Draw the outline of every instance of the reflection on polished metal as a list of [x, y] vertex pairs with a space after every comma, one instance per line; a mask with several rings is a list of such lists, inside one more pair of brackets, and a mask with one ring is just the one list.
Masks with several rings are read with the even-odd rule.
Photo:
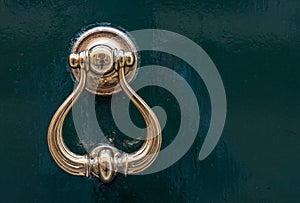
[[[76, 68], [77, 64], [87, 60], [87, 74], [86, 89], [94, 94], [103, 95], [109, 95], [121, 91], [118, 74], [118, 73], [112, 69], [123, 65], [124, 67], [126, 81], [130, 82], [134, 77], [138, 64], [137, 50], [134, 44], [127, 34], [120, 30], [111, 27], [99, 26], [84, 32], [77, 40], [72, 48], [72, 53], [78, 54], [82, 54], [80, 61], [76, 60], [79, 55], [70, 57], [70, 65]], [[73, 67], [72, 72], [75, 78], [79, 81], [80, 70]], [[89, 53], [91, 57], [83, 58], [84, 51], [88, 52], [85, 56]], [[124, 56], [126, 57], [127, 62], [127, 66], [124, 66]], [[116, 58], [118, 56], [122, 57], [120, 59]], [[114, 62], [119, 61], [119, 64]]]
[[[151, 109], [137, 94], [127, 83], [133, 79], [137, 66], [137, 55], [135, 47], [128, 36], [123, 32], [114, 28], [106, 27], [97, 27], [88, 31], [81, 36], [75, 44], [69, 57], [69, 63], [72, 68], [72, 72], [78, 81], [78, 85], [67, 99], [63, 103], [56, 112], [53, 117], [49, 126], [48, 135], [48, 143], [51, 154], [55, 161], [64, 171], [77, 176], [95, 177], [106, 183], [112, 181], [117, 172], [127, 174], [139, 174], [150, 166], [154, 161], [159, 153], [162, 141], [161, 130], [160, 125], [156, 116]], [[103, 144], [95, 148], [90, 154], [84, 155], [78, 155], [70, 151], [63, 141], [62, 129], [65, 118], [85, 88], [92, 93], [102, 95], [108, 95], [123, 90], [137, 108], [141, 113], [145, 121], [147, 128], [147, 139], [138, 151], [131, 153], [126, 153], [114, 147], [107, 144]]]

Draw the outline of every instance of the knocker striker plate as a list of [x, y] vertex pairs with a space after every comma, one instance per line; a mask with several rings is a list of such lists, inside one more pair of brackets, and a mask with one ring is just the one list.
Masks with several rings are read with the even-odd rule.
[[[131, 67], [125, 67], [125, 77], [128, 83], [133, 80], [135, 75], [138, 64], [137, 58], [137, 51], [135, 45], [127, 34], [120, 30], [111, 27], [103, 26], [99, 26], [91, 29], [82, 34], [77, 40], [74, 45], [71, 51], [73, 53], [79, 53], [86, 50], [90, 50], [94, 47], [99, 44], [103, 44], [110, 48], [124, 51], [124, 53], [129, 52], [133, 54], [134, 61]], [[112, 71], [107, 74], [102, 74], [98, 71], [96, 67], [87, 73], [86, 89], [92, 93], [99, 95], [110, 95], [118, 92], [122, 90], [119, 84], [118, 75], [116, 71]], [[72, 74], [78, 81], [79, 77], [79, 69], [72, 69]], [[107, 62], [107, 66], [112, 65], [109, 61], [105, 61]], [[102, 69], [101, 68], [101, 64], [99, 64], [98, 70]], [[105, 59], [109, 60], [109, 56]], [[108, 54], [104, 53], [106, 56]]]

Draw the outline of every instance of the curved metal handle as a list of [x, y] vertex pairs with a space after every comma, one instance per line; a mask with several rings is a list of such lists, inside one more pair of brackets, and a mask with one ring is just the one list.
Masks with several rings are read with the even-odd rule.
[[151, 109], [137, 93], [130, 87], [126, 81], [124, 73], [124, 68], [120, 68], [119, 73], [120, 85], [127, 95], [138, 109], [141, 113], [146, 123], [147, 129], [147, 139], [141, 148], [137, 151], [131, 154], [128, 154], [127, 160], [128, 164], [128, 174], [134, 174], [139, 173], [143, 171], [151, 165], [156, 158], [160, 149], [162, 141], [161, 128], [157, 118], [153, 111]]
[[78, 99], [81, 93], [85, 87], [86, 79], [86, 73], [84, 69], [81, 69], [80, 74], [80, 79], [78, 84], [74, 91], [72, 92], [59, 108], [54, 115], [50, 123], [48, 131], [48, 144], [50, 152], [53, 158], [58, 165], [65, 171], [73, 175], [82, 176], [89, 176], [89, 160], [88, 155], [82, 156], [75, 154], [68, 149], [63, 140], [62, 131], [64, 121], [68, 113], [74, 104]]
[[117, 52], [120, 54], [113, 56], [117, 59], [115, 69], [118, 76], [119, 83], [122, 89], [141, 113], [145, 121], [147, 128], [147, 135], [146, 140], [142, 146], [138, 151], [131, 153], [123, 152], [114, 147], [107, 144], [103, 144], [95, 148], [90, 154], [84, 155], [78, 155], [70, 151], [63, 141], [62, 130], [64, 121], [68, 113], [79, 97], [86, 86], [87, 78], [87, 74], [89, 71], [90, 58], [89, 52], [85, 51], [77, 55], [73, 53], [70, 57], [70, 65], [80, 70], [79, 77], [79, 83], [75, 89], [59, 108], [54, 115], [51, 121], [48, 132], [48, 143], [51, 154], [57, 164], [65, 171], [73, 175], [99, 178], [104, 182], [109, 182], [113, 179], [117, 172], [121, 172], [125, 174], [136, 174], [140, 173], [149, 167], [155, 160], [160, 150], [162, 141], [161, 128], [156, 116], [149, 106], [145, 102], [128, 84], [125, 77], [126, 65], [133, 63], [132, 55], [121, 52]]

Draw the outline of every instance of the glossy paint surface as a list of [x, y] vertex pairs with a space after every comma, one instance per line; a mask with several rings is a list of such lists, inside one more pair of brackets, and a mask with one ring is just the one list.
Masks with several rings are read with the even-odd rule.
[[[300, 129], [299, 125], [300, 117], [300, 3], [296, 0], [255, 0], [163, 1], [76, 1], [41, 1], [9, 1], [1, 0], [0, 5], [0, 42], [1, 64], [0, 87], [1, 91], [0, 108], [1, 137], [0, 135], [1, 169], [0, 186], [1, 202], [185, 202], [297, 202], [300, 197]], [[71, 176], [63, 172], [53, 161], [48, 150], [46, 135], [49, 123], [55, 111], [71, 92], [74, 84], [68, 71], [67, 62], [71, 40], [81, 28], [97, 22], [108, 22], [122, 27], [129, 31], [143, 29], [161, 29], [173, 31], [189, 38], [200, 45], [208, 54], [216, 65], [224, 84], [227, 97], [227, 118], [221, 139], [212, 154], [202, 162], [197, 159], [210, 121], [210, 103], [207, 91], [203, 82], [186, 63], [175, 57], [163, 53], [149, 52], [141, 52], [141, 65], [157, 64], [166, 66], [175, 71], [187, 80], [193, 89], [199, 101], [201, 114], [200, 130], [196, 139], [189, 151], [181, 160], [166, 170], [146, 176], [118, 176], [112, 184], [104, 185], [94, 180]], [[162, 88], [148, 87], [137, 92], [152, 106], [159, 105], [165, 109], [168, 119], [163, 133], [164, 147], [171, 143], [177, 133], [180, 122], [180, 110], [175, 98]], [[128, 150], [133, 150], [142, 144], [121, 135], [114, 124], [110, 112], [110, 98], [97, 97], [95, 103], [99, 123], [107, 137], [112, 138], [113, 143]], [[80, 153], [86, 152], [77, 136], [70, 115], [67, 119], [64, 128], [66, 144], [74, 151]], [[142, 126], [141, 117], [133, 107], [131, 113], [132, 119], [138, 126]]]

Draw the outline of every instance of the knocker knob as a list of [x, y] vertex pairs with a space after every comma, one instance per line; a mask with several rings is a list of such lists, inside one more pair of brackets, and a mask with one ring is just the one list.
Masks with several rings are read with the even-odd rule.
[[100, 178], [101, 181], [107, 183], [111, 181], [115, 176], [116, 175], [115, 170], [116, 165], [115, 167], [114, 157], [112, 152], [109, 148], [105, 148], [92, 156], [95, 156], [90, 158], [92, 163], [91, 173], [92, 173], [94, 177]]
[[69, 63], [72, 68], [77, 68], [79, 64], [79, 55], [75, 53], [71, 53], [73, 54], [70, 54], [69, 59]]

